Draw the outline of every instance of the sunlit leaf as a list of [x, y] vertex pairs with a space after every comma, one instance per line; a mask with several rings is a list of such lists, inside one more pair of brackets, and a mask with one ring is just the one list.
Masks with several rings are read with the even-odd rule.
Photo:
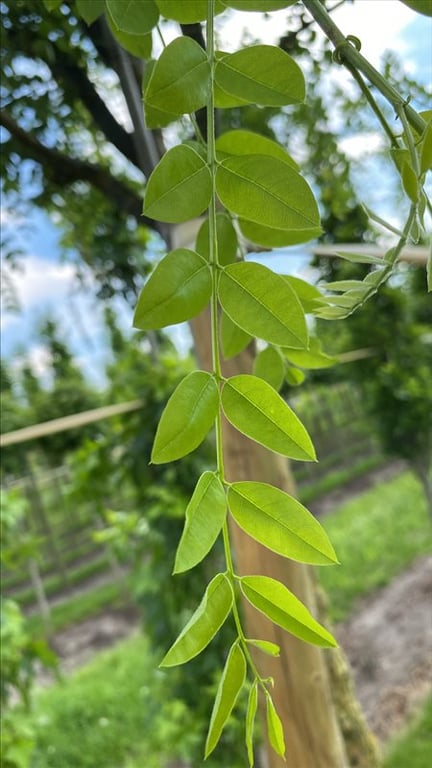
[[197, 315], [206, 305], [210, 298], [212, 287], [211, 273], [207, 262], [196, 252], [185, 249], [176, 249], [165, 256], [157, 266], [144, 286], [138, 300], [133, 322], [134, 327], [144, 330], [160, 328], [185, 321]]
[[239, 223], [240, 229], [244, 237], [254, 243], [270, 248], [275, 248], [300, 244], [317, 238], [322, 232], [321, 227], [312, 227], [304, 229], [279, 229], [263, 226], [255, 222], [248, 221], [244, 218], [240, 218]]
[[248, 644], [252, 645], [260, 650], [266, 654], [275, 657], [279, 657], [280, 653], [280, 647], [276, 644], [272, 642], [263, 640], [251, 639], [247, 638], [246, 641]]
[[220, 738], [223, 729], [230, 715], [245, 681], [246, 675], [246, 661], [243, 653], [237, 642], [231, 648], [226, 662], [218, 688], [210, 722], [209, 730], [206, 742], [205, 751], [205, 759], [209, 756], [216, 746]]
[[283, 757], [285, 754], [285, 746], [283, 728], [282, 723], [278, 715], [271, 697], [268, 693], [266, 699], [266, 707], [267, 729], [269, 742], [274, 751], [279, 755]]
[[294, 498], [277, 488], [265, 483], [245, 481], [231, 484], [228, 491], [228, 503], [230, 511], [239, 526], [253, 538], [280, 555], [302, 562], [319, 565], [327, 565], [337, 563], [337, 557], [325, 531], [320, 524], [307, 509]]
[[146, 3], [141, 0], [106, 0], [106, 6], [113, 22], [117, 29], [132, 35], [140, 35], [148, 33], [157, 25], [159, 17], [159, 12], [156, 4], [154, 0], [146, 0]]
[[312, 192], [305, 179], [286, 163], [282, 163], [274, 157], [263, 155], [226, 156], [218, 165], [216, 175], [216, 183], [217, 193], [224, 206], [244, 219], [275, 229], [294, 230], [317, 229], [320, 223], [318, 208]]
[[163, 659], [160, 666], [165, 667], [175, 666], [186, 662], [198, 655], [211, 641], [225, 621], [231, 609], [233, 601], [233, 594], [232, 589], [225, 575], [219, 572], [211, 581], [199, 606]]
[[205, 557], [210, 550], [220, 532], [226, 516], [226, 497], [221, 481], [213, 472], [206, 471], [200, 477], [186, 511], [186, 519], [184, 529], [176, 554], [174, 573], [178, 573], [191, 569]]
[[305, 312], [306, 313], [313, 312], [320, 303], [326, 303], [325, 298], [318, 288], [302, 279], [291, 275], [283, 275], [284, 280], [293, 288]]
[[267, 45], [254, 45], [223, 56], [217, 60], [215, 71], [215, 80], [219, 87], [229, 94], [260, 105], [279, 106], [303, 102], [305, 95], [305, 85], [303, 73], [295, 61], [284, 51], [278, 47]]
[[326, 368], [332, 366], [337, 362], [337, 358], [328, 355], [322, 352], [320, 341], [315, 337], [311, 337], [309, 348], [308, 350], [298, 350], [286, 348], [282, 350], [286, 358], [292, 363], [302, 368], [310, 370]]
[[245, 155], [251, 155], [255, 154], [272, 156], [286, 163], [293, 168], [298, 171], [298, 166], [295, 161], [281, 145], [267, 137], [251, 131], [240, 129], [235, 129], [227, 132], [218, 137], [216, 141], [216, 147], [217, 153], [224, 154]]
[[290, 408], [268, 383], [254, 376], [248, 375], [240, 375], [229, 378], [225, 383], [222, 390], [222, 403], [225, 415], [228, 419], [239, 431], [259, 443], [276, 452], [291, 458], [309, 461], [315, 459], [315, 452], [310, 438], [305, 428], [298, 418]]
[[289, 386], [299, 386], [303, 383], [305, 379], [305, 372], [289, 365], [286, 371], [285, 380]]
[[152, 173], [147, 183], [144, 207], [144, 213], [150, 217], [164, 222], [175, 223], [183, 222], [200, 215], [209, 205], [211, 194], [211, 177], [209, 169], [201, 155], [189, 146], [180, 145], [172, 148], [164, 155]]
[[324, 647], [336, 647], [337, 643], [331, 634], [314, 619], [308, 610], [281, 582], [266, 576], [245, 576], [240, 579], [241, 589], [247, 600], [272, 621], [297, 637], [312, 644]]
[[208, 97], [210, 66], [206, 53], [199, 44], [189, 37], [183, 36], [174, 39], [162, 52], [153, 69], [145, 91], [144, 97], [147, 105], [160, 111], [178, 114], [190, 113], [205, 105]]
[[219, 402], [219, 396], [217, 383], [212, 375], [203, 371], [194, 371], [184, 378], [177, 387], [167, 403], [160, 419], [156, 434], [151, 457], [152, 463], [158, 464], [173, 461], [186, 455], [195, 449], [202, 442], [213, 425], [216, 418]]
[[282, 277], [263, 265], [252, 262], [239, 262], [228, 266], [221, 272], [218, 290], [219, 299], [224, 312], [247, 333], [277, 345], [306, 348], [308, 341], [307, 329], [304, 313], [295, 293]]
[[285, 370], [285, 364], [280, 352], [273, 347], [269, 346], [259, 352], [254, 361], [253, 374], [267, 381], [275, 390], [279, 390], [284, 380]]

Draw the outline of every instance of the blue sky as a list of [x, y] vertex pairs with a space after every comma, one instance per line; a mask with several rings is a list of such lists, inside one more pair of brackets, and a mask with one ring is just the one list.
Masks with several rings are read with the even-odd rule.
[[[95, 382], [102, 383], [101, 372], [107, 357], [106, 344], [101, 321], [102, 308], [92, 289], [92, 275], [88, 273], [88, 291], [79, 287], [75, 278], [73, 265], [60, 260], [59, 234], [49, 218], [40, 211], [34, 210], [29, 221], [24, 222], [9, 212], [2, 211], [4, 230], [15, 233], [27, 255], [22, 262], [22, 270], [10, 275], [20, 307], [20, 312], [11, 312], [4, 308], [2, 320], [2, 356], [18, 361], [25, 355], [42, 374], [47, 364], [46, 352], [37, 337], [37, 329], [42, 319], [51, 314], [57, 318], [63, 336], [76, 355], [79, 363]], [[362, 39], [364, 53], [375, 65], [379, 64], [380, 55], [385, 48], [396, 50], [409, 65], [411, 72], [426, 82], [432, 82], [432, 20], [417, 15], [397, 0], [357, 0], [354, 6], [348, 5], [335, 12], [334, 18], [344, 32], [355, 34]], [[308, 258], [302, 249], [292, 249], [288, 260], [286, 254], [271, 256], [273, 268], [298, 273], [306, 267]], [[251, 30], [257, 17], [253, 14], [238, 14], [236, 28], [230, 23], [229, 31], [220, 29], [221, 37], [227, 36], [235, 44], [246, 22]], [[266, 43], [280, 31], [280, 14], [272, 14], [268, 22], [261, 22], [257, 35], [263, 31]], [[122, 326], [126, 329], [132, 329], [132, 309], [119, 299], [116, 304]], [[174, 330], [176, 342], [185, 350], [189, 343], [187, 332], [178, 328]], [[352, 151], [357, 152], [359, 148], [355, 144]], [[382, 37], [384, 28], [386, 35], [384, 43]], [[4, 265], [4, 274], [9, 272]]]

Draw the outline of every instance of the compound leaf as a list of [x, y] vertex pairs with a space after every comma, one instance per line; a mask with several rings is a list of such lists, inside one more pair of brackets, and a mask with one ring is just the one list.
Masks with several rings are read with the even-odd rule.
[[221, 481], [213, 472], [206, 471], [200, 477], [186, 511], [186, 520], [182, 536], [176, 553], [174, 573], [179, 573], [191, 569], [205, 557], [210, 550], [219, 534], [226, 516], [226, 497]]
[[225, 575], [219, 572], [210, 582], [199, 606], [163, 659], [160, 666], [165, 667], [174, 666], [185, 663], [199, 654], [211, 641], [225, 621], [231, 609], [233, 601], [232, 589]]
[[297, 637], [312, 644], [324, 647], [336, 647], [337, 643], [331, 634], [314, 619], [308, 610], [281, 582], [266, 576], [245, 576], [240, 579], [241, 590], [248, 601], [256, 608], [276, 624]]
[[309, 461], [316, 459], [313, 445], [305, 428], [298, 418], [275, 390], [266, 382], [254, 376], [245, 374], [232, 377], [225, 382], [222, 391], [222, 406], [227, 419], [241, 432], [257, 442], [274, 451], [290, 458]]
[[139, 297], [133, 321], [134, 327], [144, 330], [160, 328], [185, 321], [197, 315], [206, 305], [210, 298], [212, 286], [211, 273], [207, 262], [196, 252], [185, 249], [176, 249], [165, 256], [157, 266], [144, 286]]
[[186, 455], [192, 451], [202, 442], [214, 423], [219, 405], [219, 395], [217, 383], [212, 375], [203, 371], [194, 371], [184, 378], [177, 387], [169, 399], [162, 414], [157, 430], [153, 447], [151, 458], [152, 463], [158, 464], [176, 460]]

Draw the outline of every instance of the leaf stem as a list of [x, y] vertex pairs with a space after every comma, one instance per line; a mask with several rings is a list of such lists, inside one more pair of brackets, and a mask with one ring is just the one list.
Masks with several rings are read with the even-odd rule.
[[369, 62], [341, 31], [337, 26], [320, 0], [303, 0], [304, 5], [328, 38], [335, 47], [335, 52], [340, 63], [353, 67], [361, 72], [379, 91], [393, 107], [397, 113], [401, 107], [405, 107], [405, 112], [408, 122], [421, 134], [425, 130], [426, 124], [422, 117], [416, 112], [398, 92]]

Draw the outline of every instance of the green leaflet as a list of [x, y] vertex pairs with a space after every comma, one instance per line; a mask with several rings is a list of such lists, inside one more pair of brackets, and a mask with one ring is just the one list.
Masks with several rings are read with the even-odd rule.
[[193, 112], [205, 105], [208, 97], [210, 70], [210, 65], [205, 52], [200, 45], [189, 37], [180, 37], [175, 39], [165, 48], [154, 66], [145, 90], [144, 98], [148, 107], [167, 113], [180, 115]]
[[220, 532], [226, 516], [226, 497], [221, 481], [213, 472], [206, 471], [200, 477], [186, 511], [186, 520], [183, 533], [177, 550], [174, 569], [173, 573], [179, 573], [191, 569], [205, 557], [213, 545]]
[[123, 32], [116, 28], [109, 14], [107, 14], [106, 18], [112, 34], [115, 37], [122, 47], [137, 57], [146, 60], [150, 58], [152, 49], [152, 37], [151, 33], [143, 35], [134, 35]]
[[[297, 2], [297, 0], [221, 0], [222, 3], [227, 6], [239, 10], [244, 11], [263, 12], [267, 13], [271, 11], [281, 10]], [[418, 0], [417, 1], [422, 2], [422, 0]]]
[[224, 311], [245, 332], [277, 345], [307, 348], [308, 336], [304, 313], [295, 293], [282, 277], [263, 265], [252, 262], [239, 262], [228, 266], [221, 272], [218, 289], [219, 300]]
[[404, 4], [417, 12], [428, 16], [432, 16], [432, 6], [430, 0], [401, 0]]
[[252, 337], [244, 331], [236, 324], [231, 320], [229, 316], [222, 311], [221, 313], [220, 326], [220, 331], [222, 350], [223, 355], [225, 359], [229, 359], [235, 356], [245, 349], [252, 340]]
[[269, 155], [244, 155], [239, 157], [230, 156], [219, 162], [216, 173], [216, 185], [217, 193], [224, 206], [241, 217], [261, 225], [281, 230], [301, 230], [318, 228], [320, 223], [318, 208], [311, 189], [301, 175], [288, 165]]
[[280, 353], [273, 347], [269, 346], [259, 352], [254, 361], [253, 374], [265, 380], [278, 392], [284, 380], [285, 372], [285, 363]]
[[340, 252], [335, 249], [335, 253], [338, 257], [353, 263], [364, 263], [376, 265], [383, 265], [383, 260], [381, 257], [364, 254], [360, 254], [351, 252]]
[[420, 161], [420, 169], [421, 173], [426, 173], [427, 171], [432, 169], [432, 121], [430, 121], [427, 126], [423, 137], [421, 142]]
[[[216, 216], [216, 226], [218, 246], [218, 261], [222, 266], [235, 262], [238, 248], [238, 240], [236, 232], [229, 216], [225, 213], [218, 213]], [[205, 258], [209, 261], [209, 222], [207, 218], [201, 226], [196, 239], [196, 250]]]
[[167, 112], [166, 109], [162, 110], [159, 110], [151, 106], [145, 102], [144, 95], [152, 74], [153, 70], [156, 65], [156, 60], [150, 59], [147, 63], [144, 72], [142, 86], [144, 105], [145, 120], [146, 126], [150, 128], [159, 127], [163, 127], [174, 121], [179, 120], [179, 115]]
[[246, 731], [245, 738], [249, 763], [249, 767], [253, 768], [254, 762], [253, 739], [255, 718], [256, 716], [258, 700], [258, 682], [255, 680], [250, 690], [248, 701], [246, 717]]
[[224, 574], [219, 573], [210, 582], [199, 606], [163, 659], [160, 666], [165, 667], [174, 666], [185, 663], [199, 654], [211, 641], [225, 621], [231, 609], [233, 601], [233, 594], [231, 586]]
[[289, 275], [283, 275], [283, 279], [292, 287], [303, 307], [305, 313], [313, 312], [321, 303], [326, 303], [326, 300], [318, 288], [299, 278]]
[[202, 157], [191, 146], [179, 145], [171, 149], [166, 153], [153, 171], [147, 183], [144, 207], [144, 213], [151, 218], [170, 223], [179, 223], [200, 215], [209, 205], [211, 194], [211, 177], [209, 169]]
[[286, 348], [282, 350], [283, 353], [288, 360], [295, 365], [305, 369], [312, 370], [329, 367], [337, 363], [337, 358], [329, 356], [322, 351], [320, 341], [315, 337], [311, 337], [309, 348], [308, 350], [297, 350]]
[[297, 368], [289, 366], [286, 372], [285, 380], [289, 386], [300, 386], [304, 382], [305, 378], [305, 373]]
[[194, 371], [184, 378], [177, 387], [169, 399], [162, 414], [157, 430], [153, 447], [151, 458], [152, 463], [158, 464], [173, 461], [186, 455], [195, 449], [202, 442], [213, 425], [218, 411], [219, 395], [217, 383], [212, 375], [203, 371]]
[[206, 305], [210, 298], [212, 286], [211, 273], [207, 262], [196, 252], [185, 249], [176, 249], [165, 256], [159, 263], [144, 286], [139, 297], [133, 321], [134, 327], [144, 330], [161, 328], [187, 320], [198, 314]]
[[268, 655], [275, 657], [279, 657], [280, 653], [280, 647], [276, 644], [269, 641], [253, 639], [246, 639], [247, 643], [252, 645]]
[[[158, 6], [161, 14], [167, 19], [171, 19], [183, 24], [190, 24], [206, 20], [208, 7], [208, 0], [156, 0]], [[215, 15], [224, 10], [219, 0], [215, 1]]]
[[228, 491], [228, 503], [230, 511], [238, 525], [253, 538], [271, 550], [285, 557], [302, 562], [318, 565], [330, 565], [338, 562], [333, 548], [324, 529], [308, 510], [295, 499], [279, 489], [268, 484], [245, 481], [231, 484]]
[[89, 26], [91, 24], [105, 12], [105, 0], [76, 0], [76, 7], [79, 14]]
[[268, 383], [254, 376], [248, 375], [239, 375], [230, 378], [225, 383], [222, 390], [222, 406], [227, 419], [241, 432], [252, 439], [268, 448], [289, 458], [309, 461], [316, 460], [314, 448], [308, 433], [296, 415]]
[[157, 25], [159, 17], [159, 12], [156, 3], [152, 0], [146, 0], [146, 3], [141, 0], [106, 0], [106, 6], [113, 22], [117, 29], [123, 32], [134, 35], [140, 35], [148, 33]]
[[312, 644], [324, 647], [336, 647], [337, 643], [331, 634], [314, 619], [308, 610], [281, 582], [266, 576], [245, 576], [240, 579], [241, 590], [248, 601], [272, 621], [297, 637]]
[[299, 170], [298, 166], [294, 159], [290, 156], [282, 146], [269, 138], [248, 130], [237, 129], [229, 131], [219, 136], [216, 142], [216, 152], [222, 154], [245, 155], [243, 154], [251, 155], [256, 154], [273, 156], [286, 163], [295, 170]]
[[282, 757], [285, 755], [285, 746], [283, 729], [281, 721], [278, 715], [271, 697], [268, 693], [266, 699], [266, 709], [267, 729], [269, 742], [275, 752]]
[[220, 88], [227, 93], [258, 105], [281, 106], [303, 102], [305, 97], [305, 83], [302, 71], [295, 61], [283, 50], [274, 46], [266, 45], [254, 45], [224, 56], [218, 59], [215, 70], [215, 81]]
[[231, 648], [220, 680], [212, 713], [210, 723], [205, 749], [205, 759], [209, 756], [216, 746], [220, 738], [223, 729], [231, 713], [240, 692], [244, 684], [246, 676], [246, 661], [243, 652], [236, 641]]
[[239, 224], [241, 231], [245, 238], [256, 244], [272, 248], [295, 245], [307, 242], [318, 237], [322, 232], [321, 227], [312, 227], [304, 229], [277, 229], [263, 226], [257, 223], [241, 218]]

